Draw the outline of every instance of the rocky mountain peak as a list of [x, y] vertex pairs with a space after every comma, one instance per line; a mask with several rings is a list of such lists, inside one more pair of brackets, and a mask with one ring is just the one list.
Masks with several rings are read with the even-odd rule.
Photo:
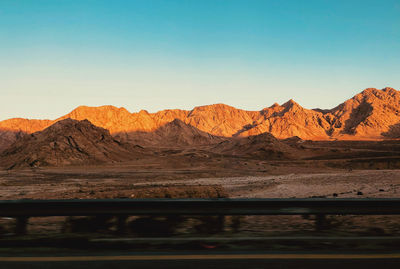
[[287, 108], [285, 109], [298, 108], [302, 108], [299, 104], [292, 99], [289, 100], [283, 104], [282, 103], [282, 107]]
[[273, 108], [280, 107], [280, 105], [279, 104], [275, 102], [274, 104], [269, 107], [269, 108]]
[[150, 113], [146, 110], [140, 110], [138, 114], [141, 115], [150, 115]]
[[182, 120], [178, 119], [175, 119], [169, 123], [168, 124], [172, 126], [186, 127], [191, 125], [189, 125], [185, 124]]
[[92, 164], [123, 161], [131, 159], [134, 153], [126, 148], [118, 141], [111, 136], [108, 130], [95, 126], [87, 120], [79, 121], [71, 119], [63, 119], [43, 130], [20, 138], [0, 155], [1, 165], [9, 168], [22, 167], [48, 166], [46, 165], [54, 166], [75, 165]]
[[198, 106], [193, 109], [190, 114], [192, 114], [198, 112], [227, 112], [232, 111], [237, 109], [233, 107], [222, 103], [217, 103], [219, 104], [206, 105], [202, 106]]

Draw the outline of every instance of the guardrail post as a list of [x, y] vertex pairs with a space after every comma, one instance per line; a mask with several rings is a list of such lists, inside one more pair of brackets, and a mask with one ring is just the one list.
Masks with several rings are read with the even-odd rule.
[[19, 235], [23, 235], [27, 233], [27, 229], [28, 217], [20, 217], [16, 218], [15, 234]]
[[242, 216], [238, 216], [235, 215], [231, 216], [231, 228], [233, 231], [234, 232], [238, 232], [240, 230], [241, 220]]
[[128, 217], [129, 216], [122, 215], [121, 216], [117, 216], [117, 233], [120, 234], [124, 234], [126, 231], [126, 221]]
[[321, 231], [327, 228], [328, 224], [326, 217], [326, 215], [324, 214], [318, 214], [317, 213], [315, 222], [316, 226], [316, 230], [319, 231]]
[[225, 216], [223, 215], [219, 215], [218, 218], [218, 232], [224, 232], [225, 226]]

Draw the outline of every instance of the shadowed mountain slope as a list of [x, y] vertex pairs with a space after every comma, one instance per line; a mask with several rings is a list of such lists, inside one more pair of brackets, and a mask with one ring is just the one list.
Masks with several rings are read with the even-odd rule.
[[174, 119], [174, 120], [163, 125], [154, 131], [152, 132], [146, 132], [140, 131], [129, 133], [124, 133], [116, 135], [119, 139], [133, 143], [148, 146], [174, 147], [191, 146], [215, 144], [223, 140], [223, 138], [209, 134], [189, 125], [178, 119]]
[[293, 158], [296, 154], [296, 149], [282, 142], [277, 139], [272, 135], [268, 133], [259, 134], [259, 135], [244, 137], [239, 137], [230, 139], [222, 142], [218, 144], [211, 149], [212, 152], [228, 155], [248, 157], [252, 157], [266, 159], [288, 159]]
[[164, 125], [155, 131], [155, 134], [160, 138], [160, 142], [167, 142], [168, 144], [187, 145], [195, 145], [210, 144], [218, 142], [222, 140], [222, 138], [218, 137], [202, 131], [178, 119], [176, 119], [171, 122]]
[[0, 155], [0, 162], [2, 166], [11, 169], [15, 167], [59, 166], [109, 163], [129, 160], [140, 155], [139, 151], [135, 152], [130, 150], [110, 135], [109, 131], [93, 125], [87, 120], [79, 121], [70, 119], [66, 119], [57, 122], [44, 130], [20, 138]]
[[51, 125], [53, 121], [49, 120], [39, 120], [31, 119], [14, 118], [9, 120], [0, 121], [0, 152], [9, 146], [14, 142], [20, 137], [24, 136], [25, 134], [40, 131], [46, 128]]

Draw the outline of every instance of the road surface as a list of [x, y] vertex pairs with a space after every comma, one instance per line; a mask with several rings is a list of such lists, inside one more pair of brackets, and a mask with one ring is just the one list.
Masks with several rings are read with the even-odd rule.
[[110, 268], [114, 269], [121, 268], [175, 268], [173, 269], [182, 268], [244, 268], [248, 269], [265, 268], [319, 268], [328, 269], [333, 268], [337, 269], [348, 268], [400, 268], [400, 252], [396, 253], [355, 253], [351, 254], [329, 253], [252, 253], [234, 252], [202, 254], [190, 253], [175, 253], [133, 253], [129, 255], [89, 255], [81, 256], [77, 255], [49, 256], [30, 256], [26, 254], [22, 256], [4, 256], [0, 257], [0, 268], [11, 269], [18, 268], [38, 268], [42, 269], [49, 268]]

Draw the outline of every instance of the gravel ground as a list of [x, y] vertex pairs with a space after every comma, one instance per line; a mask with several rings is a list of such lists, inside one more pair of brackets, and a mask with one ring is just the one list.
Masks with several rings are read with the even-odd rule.
[[141, 189], [188, 185], [193, 186], [206, 186], [215, 185], [222, 186], [230, 197], [251, 198], [301, 198], [316, 197], [339, 198], [362, 197], [391, 198], [400, 197], [400, 170], [363, 170], [345, 171], [341, 170], [327, 173], [294, 173], [278, 175], [198, 178], [194, 177], [184, 177], [173, 180], [164, 178], [152, 180], [145, 179], [140, 176], [134, 176], [114, 174], [107, 175], [79, 174], [71, 174], [60, 179], [55, 175], [43, 173], [34, 175], [20, 173], [16, 176], [0, 176], [0, 199], [47, 199], [96, 198], [115, 198], [130, 197], [130, 193], [135, 194]]

